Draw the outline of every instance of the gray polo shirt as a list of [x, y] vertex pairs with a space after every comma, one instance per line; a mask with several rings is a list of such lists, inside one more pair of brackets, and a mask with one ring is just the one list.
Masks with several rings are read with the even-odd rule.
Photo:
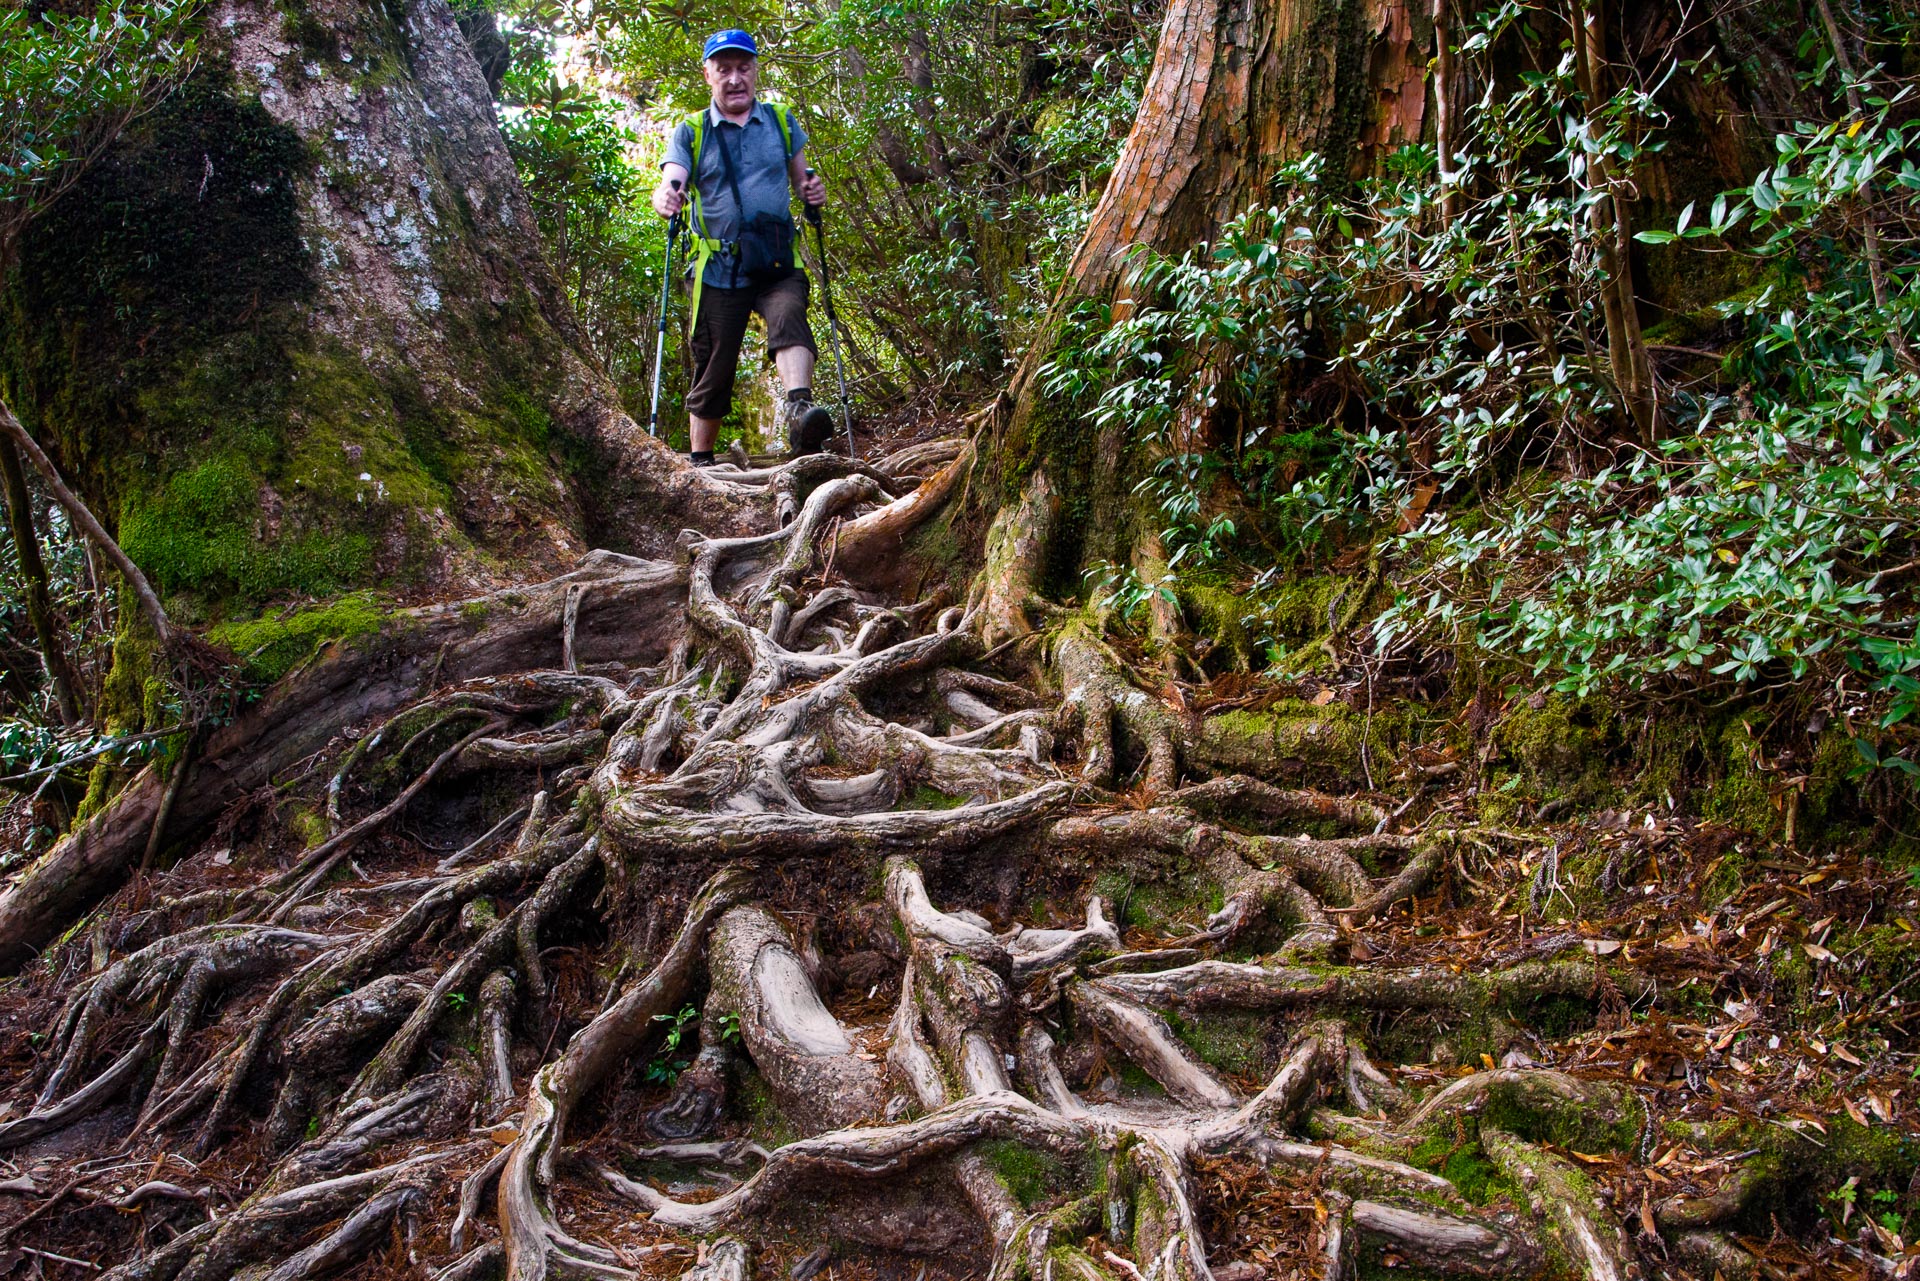
[[[707, 236], [724, 241], [737, 239], [742, 224], [763, 211], [792, 220], [787, 160], [806, 145], [807, 136], [797, 116], [790, 113], [791, 148], [784, 143], [778, 121], [768, 103], [756, 101], [744, 127], [727, 121], [709, 105], [698, 172], [692, 175], [700, 196]], [[675, 163], [692, 172], [692, 124], [684, 120], [674, 131], [663, 163]], [[705, 284], [716, 287], [732, 286], [731, 269], [724, 255], [712, 258], [705, 272]], [[721, 152], [722, 139], [730, 149], [745, 214], [736, 205]]]

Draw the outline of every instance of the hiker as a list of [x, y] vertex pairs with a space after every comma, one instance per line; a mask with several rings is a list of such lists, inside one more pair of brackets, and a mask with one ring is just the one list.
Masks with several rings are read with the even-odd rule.
[[734, 29], [713, 33], [703, 46], [704, 74], [711, 91], [710, 107], [676, 127], [662, 166], [662, 180], [653, 195], [653, 207], [663, 218], [673, 218], [688, 203], [694, 256], [691, 336], [694, 376], [687, 396], [692, 463], [710, 467], [719, 425], [731, 407], [740, 348], [751, 312], [758, 312], [765, 322], [768, 346], [787, 395], [783, 408], [790, 443], [797, 454], [819, 452], [833, 432], [833, 416], [812, 402], [811, 381], [818, 350], [807, 319], [810, 292], [808, 276], [797, 264], [790, 192], [795, 185], [809, 206], [825, 204], [825, 184], [805, 166], [806, 131], [784, 105], [757, 100], [757, 43], [747, 31]]

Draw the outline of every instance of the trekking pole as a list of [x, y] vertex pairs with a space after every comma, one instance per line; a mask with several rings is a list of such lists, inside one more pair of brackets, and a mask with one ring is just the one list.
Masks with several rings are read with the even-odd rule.
[[[658, 437], [658, 413], [668, 309], [670, 298], [671, 268], [674, 245], [680, 226], [680, 215], [676, 213], [670, 220], [663, 264], [663, 276], [657, 324], [656, 347], [652, 383], [649, 428], [650, 436]], [[677, 180], [670, 183], [675, 191], [681, 190], [681, 183]]]
[[[847, 432], [849, 456], [857, 459], [840, 339], [840, 325], [832, 298], [829, 268], [825, 249], [821, 207], [805, 203], [805, 216], [815, 231], [817, 251], [821, 270], [823, 296], [829, 324], [830, 342], [837, 373], [844, 428]], [[805, 171], [808, 178], [815, 177], [815, 171], [810, 167]]]

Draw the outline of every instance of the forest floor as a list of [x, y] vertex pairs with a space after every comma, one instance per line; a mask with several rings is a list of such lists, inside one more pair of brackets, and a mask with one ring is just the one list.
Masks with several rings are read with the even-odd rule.
[[[436, 612], [432, 669], [390, 651], [328, 654], [288, 679], [404, 671], [414, 683], [245, 789], [165, 868], [131, 876], [0, 993], [0, 1277], [559, 1276], [1145, 1279], [1409, 1275], [1901, 1278], [1920, 1270], [1914, 1038], [1920, 885], [1864, 848], [1761, 836], [1673, 811], [1562, 805], [1552, 821], [1482, 822], [1486, 734], [1427, 700], [1427, 685], [1343, 669], [1306, 681], [1166, 678], [1128, 648], [1066, 627], [989, 651], [961, 607], [893, 601], [866, 587], [967, 452], [946, 421], [911, 420], [864, 439], [867, 470], [831, 460], [724, 471], [721, 480], [774, 495], [766, 538], [692, 541], [681, 566], [599, 560], [575, 577]], [[1394, 759], [1335, 751], [1341, 732], [1397, 698], [1437, 723]], [[1273, 725], [1254, 779], [1209, 746], [1236, 714]]]

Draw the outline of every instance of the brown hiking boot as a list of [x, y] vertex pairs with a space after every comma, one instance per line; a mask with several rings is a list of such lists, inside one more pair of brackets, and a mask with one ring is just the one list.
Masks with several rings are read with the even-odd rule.
[[794, 455], [805, 455], [821, 452], [834, 433], [834, 419], [824, 407], [806, 402], [789, 402], [789, 438]]

